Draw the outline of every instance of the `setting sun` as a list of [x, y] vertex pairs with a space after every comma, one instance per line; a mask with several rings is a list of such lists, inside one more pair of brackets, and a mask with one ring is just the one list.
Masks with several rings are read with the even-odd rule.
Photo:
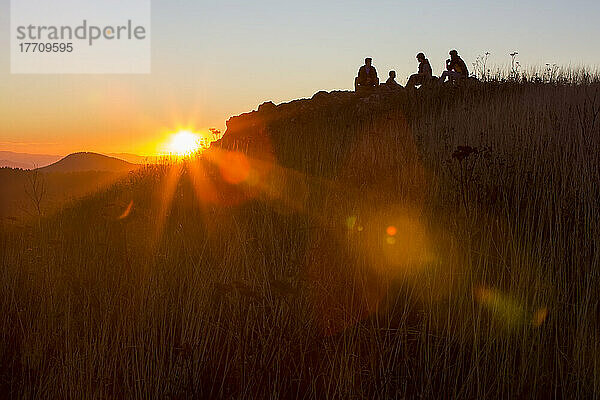
[[196, 134], [189, 131], [180, 131], [174, 134], [173, 134], [167, 147], [168, 151], [173, 154], [181, 156], [189, 155], [195, 153], [200, 150], [202, 144], [202, 140], [200, 136]]

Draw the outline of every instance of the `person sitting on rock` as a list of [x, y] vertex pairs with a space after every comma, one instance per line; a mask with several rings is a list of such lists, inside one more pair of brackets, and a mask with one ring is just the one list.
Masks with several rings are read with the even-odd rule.
[[377, 72], [374, 66], [372, 66], [372, 58], [365, 58], [365, 64], [359, 70], [358, 75], [355, 79], [355, 90], [358, 90], [360, 88], [370, 88], [375, 87], [379, 85], [379, 79], [377, 75]]
[[466, 64], [458, 54], [457, 50], [451, 50], [449, 54], [451, 58], [446, 61], [446, 68], [447, 70], [443, 72], [439, 79], [442, 84], [448, 77], [450, 81], [455, 82], [468, 78], [469, 74]]
[[386, 86], [387, 86], [390, 88], [398, 88], [402, 86], [395, 81], [396, 76], [396, 72], [392, 70], [392, 71], [389, 72], [389, 77], [386, 82]]
[[424, 53], [419, 53], [416, 57], [419, 63], [418, 73], [411, 75], [407, 84], [407, 87], [414, 88], [418, 85], [424, 85], [428, 83], [432, 80], [432, 69], [429, 60], [425, 57]]

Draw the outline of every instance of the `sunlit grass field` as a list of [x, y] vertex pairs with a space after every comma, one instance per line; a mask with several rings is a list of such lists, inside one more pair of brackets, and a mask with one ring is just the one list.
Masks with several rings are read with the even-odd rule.
[[509, 399], [516, 398], [600, 398], [599, 220], [600, 216], [600, 85], [582, 72], [558, 83], [490, 83], [465, 87], [426, 88], [377, 101], [350, 100], [349, 107], [325, 103], [304, 111], [288, 106], [289, 118], [266, 117], [256, 136], [264, 143], [251, 150], [216, 146], [197, 159], [146, 167], [107, 189], [26, 224], [3, 223], [0, 240], [0, 396], [8, 398], [285, 398], [316, 399], [361, 398]]

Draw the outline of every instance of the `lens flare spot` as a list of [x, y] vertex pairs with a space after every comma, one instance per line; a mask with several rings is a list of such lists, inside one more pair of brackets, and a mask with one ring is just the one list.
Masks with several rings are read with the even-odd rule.
[[475, 299], [484, 304], [488, 304], [493, 300], [494, 296], [494, 292], [491, 290], [485, 287], [476, 287], [473, 292]]
[[535, 312], [532, 321], [532, 326], [537, 327], [539, 327], [544, 323], [548, 316], [549, 312], [547, 307], [543, 307]]
[[[427, 231], [424, 224], [421, 220], [419, 215], [413, 210], [399, 208], [392, 213], [389, 211], [382, 215], [374, 216], [384, 222], [385, 226], [376, 220], [377, 226], [383, 226], [385, 234], [383, 238], [387, 243], [382, 254], [378, 254], [379, 249], [375, 247], [369, 251], [373, 252], [373, 256], [379, 258], [383, 256], [381, 267], [386, 274], [402, 274], [403, 276], [408, 272], [415, 272], [420, 271], [427, 266], [431, 265], [435, 258]], [[380, 235], [377, 240], [382, 240]]]
[[250, 175], [251, 170], [249, 161], [242, 153], [228, 153], [224, 155], [222, 162], [219, 165], [223, 179], [229, 183], [235, 185], [240, 184], [246, 181]]
[[541, 325], [547, 317], [548, 311], [546, 308], [539, 309], [533, 315], [526, 308], [523, 303], [519, 301], [514, 297], [491, 288], [483, 287], [476, 287], [473, 291], [474, 298], [496, 318], [507, 326], [512, 328], [525, 325], [530, 323], [536, 327]]
[[129, 204], [125, 210], [118, 218], [118, 220], [123, 220], [127, 218], [130, 214], [132, 210], [134, 202], [133, 203], [133, 199]]
[[346, 219], [346, 225], [349, 230], [353, 230], [356, 226], [357, 222], [357, 217], [355, 216], [351, 216]]

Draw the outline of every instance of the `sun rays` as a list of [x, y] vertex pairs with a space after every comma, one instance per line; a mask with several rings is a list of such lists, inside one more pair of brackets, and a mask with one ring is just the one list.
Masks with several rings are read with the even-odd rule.
[[[323, 322], [322, 329], [327, 334], [334, 334], [376, 313], [384, 305], [385, 293], [394, 282], [402, 282], [413, 290], [417, 297], [430, 305], [450, 301], [451, 293], [461, 285], [452, 278], [464, 272], [456, 264], [460, 256], [445, 248], [451, 248], [446, 230], [442, 227], [430, 226], [422, 211], [422, 196], [385, 205], [378, 201], [381, 193], [374, 189], [361, 190], [350, 185], [342, 186], [336, 181], [310, 175], [279, 165], [271, 154], [260, 154], [254, 157], [242, 152], [226, 150], [219, 147], [204, 151], [201, 156], [181, 159], [166, 166], [157, 200], [158, 213], [152, 245], [155, 250], [161, 241], [174, 201], [179, 201], [179, 185], [189, 184], [187, 201], [195, 206], [202, 221], [212, 230], [226, 225], [233, 212], [227, 211], [251, 202], [259, 202], [267, 205], [280, 214], [298, 214], [308, 217], [315, 225], [315, 233], [310, 233], [311, 240], [321, 243], [315, 248], [306, 250], [306, 273], [312, 286], [310, 298]], [[472, 296], [480, 306], [511, 327], [519, 325], [523, 321], [533, 327], [542, 326], [549, 312], [543, 305], [531, 311], [494, 288], [477, 287]], [[343, 268], [335, 264], [340, 257], [348, 262]], [[219, 215], [217, 224], [211, 215], [216, 211]]]
[[[329, 296], [336, 297], [321, 308], [324, 320], [332, 318], [339, 321], [331, 326], [324, 326], [325, 331], [332, 332], [357, 322], [375, 312], [383, 296], [383, 289], [388, 284], [372, 285], [372, 279], [386, 281], [397, 278], [407, 268], [419, 271], [435, 257], [431, 252], [425, 229], [416, 215], [401, 213], [397, 210], [375, 215], [369, 209], [378, 203], [367, 200], [370, 195], [358, 190], [348, 189], [331, 180], [312, 176], [279, 165], [271, 155], [265, 154], [253, 157], [241, 152], [213, 148], [196, 157], [170, 164], [163, 179], [158, 199], [158, 218], [156, 222], [155, 245], [160, 242], [173, 203], [178, 195], [178, 186], [184, 178], [191, 187], [190, 192], [203, 220], [211, 220], [209, 213], [218, 210], [226, 210], [253, 201], [267, 204], [280, 214], [297, 214], [306, 216], [320, 227], [331, 232], [331, 241], [322, 244], [328, 248], [337, 248], [348, 234], [348, 229], [357, 231], [357, 235], [352, 235], [350, 257], [359, 256], [369, 261], [368, 276], [364, 282], [352, 288], [354, 299], [348, 299], [342, 294], [328, 294], [317, 288], [339, 285], [339, 281], [324, 282], [324, 277], [315, 280], [314, 298], [315, 306]], [[307, 265], [307, 274], [313, 276], [320, 265], [324, 266], [327, 260], [322, 258], [322, 254], [307, 254], [307, 259], [314, 259], [314, 265]], [[344, 313], [338, 315], [328, 308], [327, 304], [349, 307]], [[358, 216], [347, 221], [343, 215], [344, 209], [356, 209]], [[224, 224], [230, 215], [228, 211], [220, 213]], [[375, 266], [383, 263], [390, 264], [385, 270]], [[387, 239], [393, 238], [395, 243], [382, 246]], [[344, 251], [343, 246], [335, 252]], [[351, 278], [348, 284], [355, 285]]]
[[199, 151], [203, 147], [202, 141], [202, 137], [188, 130], [182, 130], [172, 135], [168, 144], [167, 149], [169, 153], [178, 156], [188, 156], [193, 154]]
[[200, 154], [206, 151], [214, 141], [219, 139], [222, 135], [220, 130], [211, 128], [206, 131], [202, 131], [198, 132], [191, 128], [179, 128], [173, 131], [166, 131], [164, 140], [159, 144], [158, 149], [159, 154], [175, 160], [186, 158]]

